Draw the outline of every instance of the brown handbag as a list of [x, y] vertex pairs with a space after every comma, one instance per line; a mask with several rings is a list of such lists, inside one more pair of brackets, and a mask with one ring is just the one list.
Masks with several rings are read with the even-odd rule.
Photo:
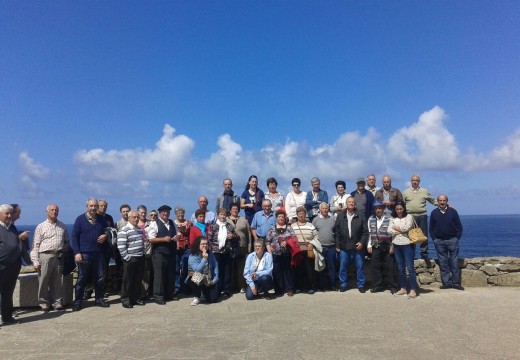
[[421, 244], [427, 241], [427, 237], [424, 234], [421, 229], [417, 224], [415, 220], [416, 219], [412, 217], [414, 222], [414, 226], [413, 228], [409, 230], [408, 235], [410, 242], [410, 244]]

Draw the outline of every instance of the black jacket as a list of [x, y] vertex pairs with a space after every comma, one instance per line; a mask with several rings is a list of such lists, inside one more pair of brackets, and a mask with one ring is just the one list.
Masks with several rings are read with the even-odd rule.
[[351, 236], [349, 236], [348, 221], [346, 214], [343, 212], [339, 212], [337, 216], [334, 228], [334, 235], [336, 247], [342, 250], [356, 250], [356, 243], [361, 242], [364, 248], [366, 248], [369, 235], [367, 222], [364, 216], [356, 212], [351, 223]]

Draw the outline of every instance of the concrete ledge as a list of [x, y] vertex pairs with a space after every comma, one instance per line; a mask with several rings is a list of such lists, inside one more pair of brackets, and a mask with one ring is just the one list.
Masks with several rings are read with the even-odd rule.
[[[38, 274], [33, 272], [34, 273], [20, 273], [18, 278], [13, 296], [13, 307], [38, 307]], [[63, 305], [70, 305], [73, 301], [73, 276], [71, 274], [64, 278], [63, 285]]]

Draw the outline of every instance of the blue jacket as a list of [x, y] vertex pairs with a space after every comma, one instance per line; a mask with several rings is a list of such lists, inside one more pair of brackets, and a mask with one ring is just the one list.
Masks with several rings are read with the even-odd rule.
[[309, 219], [312, 219], [319, 214], [319, 204], [322, 202], [329, 203], [328, 194], [326, 191], [320, 189], [318, 193], [317, 200], [319, 201], [313, 201], [313, 192], [312, 190], [308, 192], [307, 193], [306, 198], [305, 207], [307, 211], [307, 215]]
[[[252, 252], [247, 256], [244, 269], [243, 275], [247, 283], [251, 288], [255, 286], [252, 276], [253, 272], [256, 272], [252, 269], [252, 265], [256, 257], [256, 253]], [[257, 279], [264, 275], [268, 275], [272, 277], [273, 263], [272, 255], [265, 250], [263, 257], [265, 260], [265, 265], [263, 269], [256, 271]]]
[[218, 264], [215, 256], [212, 252], [208, 252], [208, 259], [204, 259], [201, 255], [190, 255], [188, 259], [188, 267], [189, 271], [193, 271], [202, 272], [209, 261], [209, 263], [211, 278], [215, 284], [216, 282], [217, 284], [219, 275]]

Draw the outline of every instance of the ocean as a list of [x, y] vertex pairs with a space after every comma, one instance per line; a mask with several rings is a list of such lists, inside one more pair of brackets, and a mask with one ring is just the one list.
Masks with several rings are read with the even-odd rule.
[[[507, 256], [520, 257], [520, 214], [516, 215], [461, 215], [461, 220], [463, 227], [463, 234], [459, 246], [459, 256], [463, 258], [485, 257], [498, 256]], [[27, 230], [31, 232], [31, 241], [36, 225], [19, 225], [17, 227], [20, 232]], [[433, 243], [430, 238], [429, 243], [429, 254], [430, 258], [437, 258]], [[72, 223], [67, 226], [69, 233], [72, 231]], [[418, 249], [416, 254], [418, 257]]]

